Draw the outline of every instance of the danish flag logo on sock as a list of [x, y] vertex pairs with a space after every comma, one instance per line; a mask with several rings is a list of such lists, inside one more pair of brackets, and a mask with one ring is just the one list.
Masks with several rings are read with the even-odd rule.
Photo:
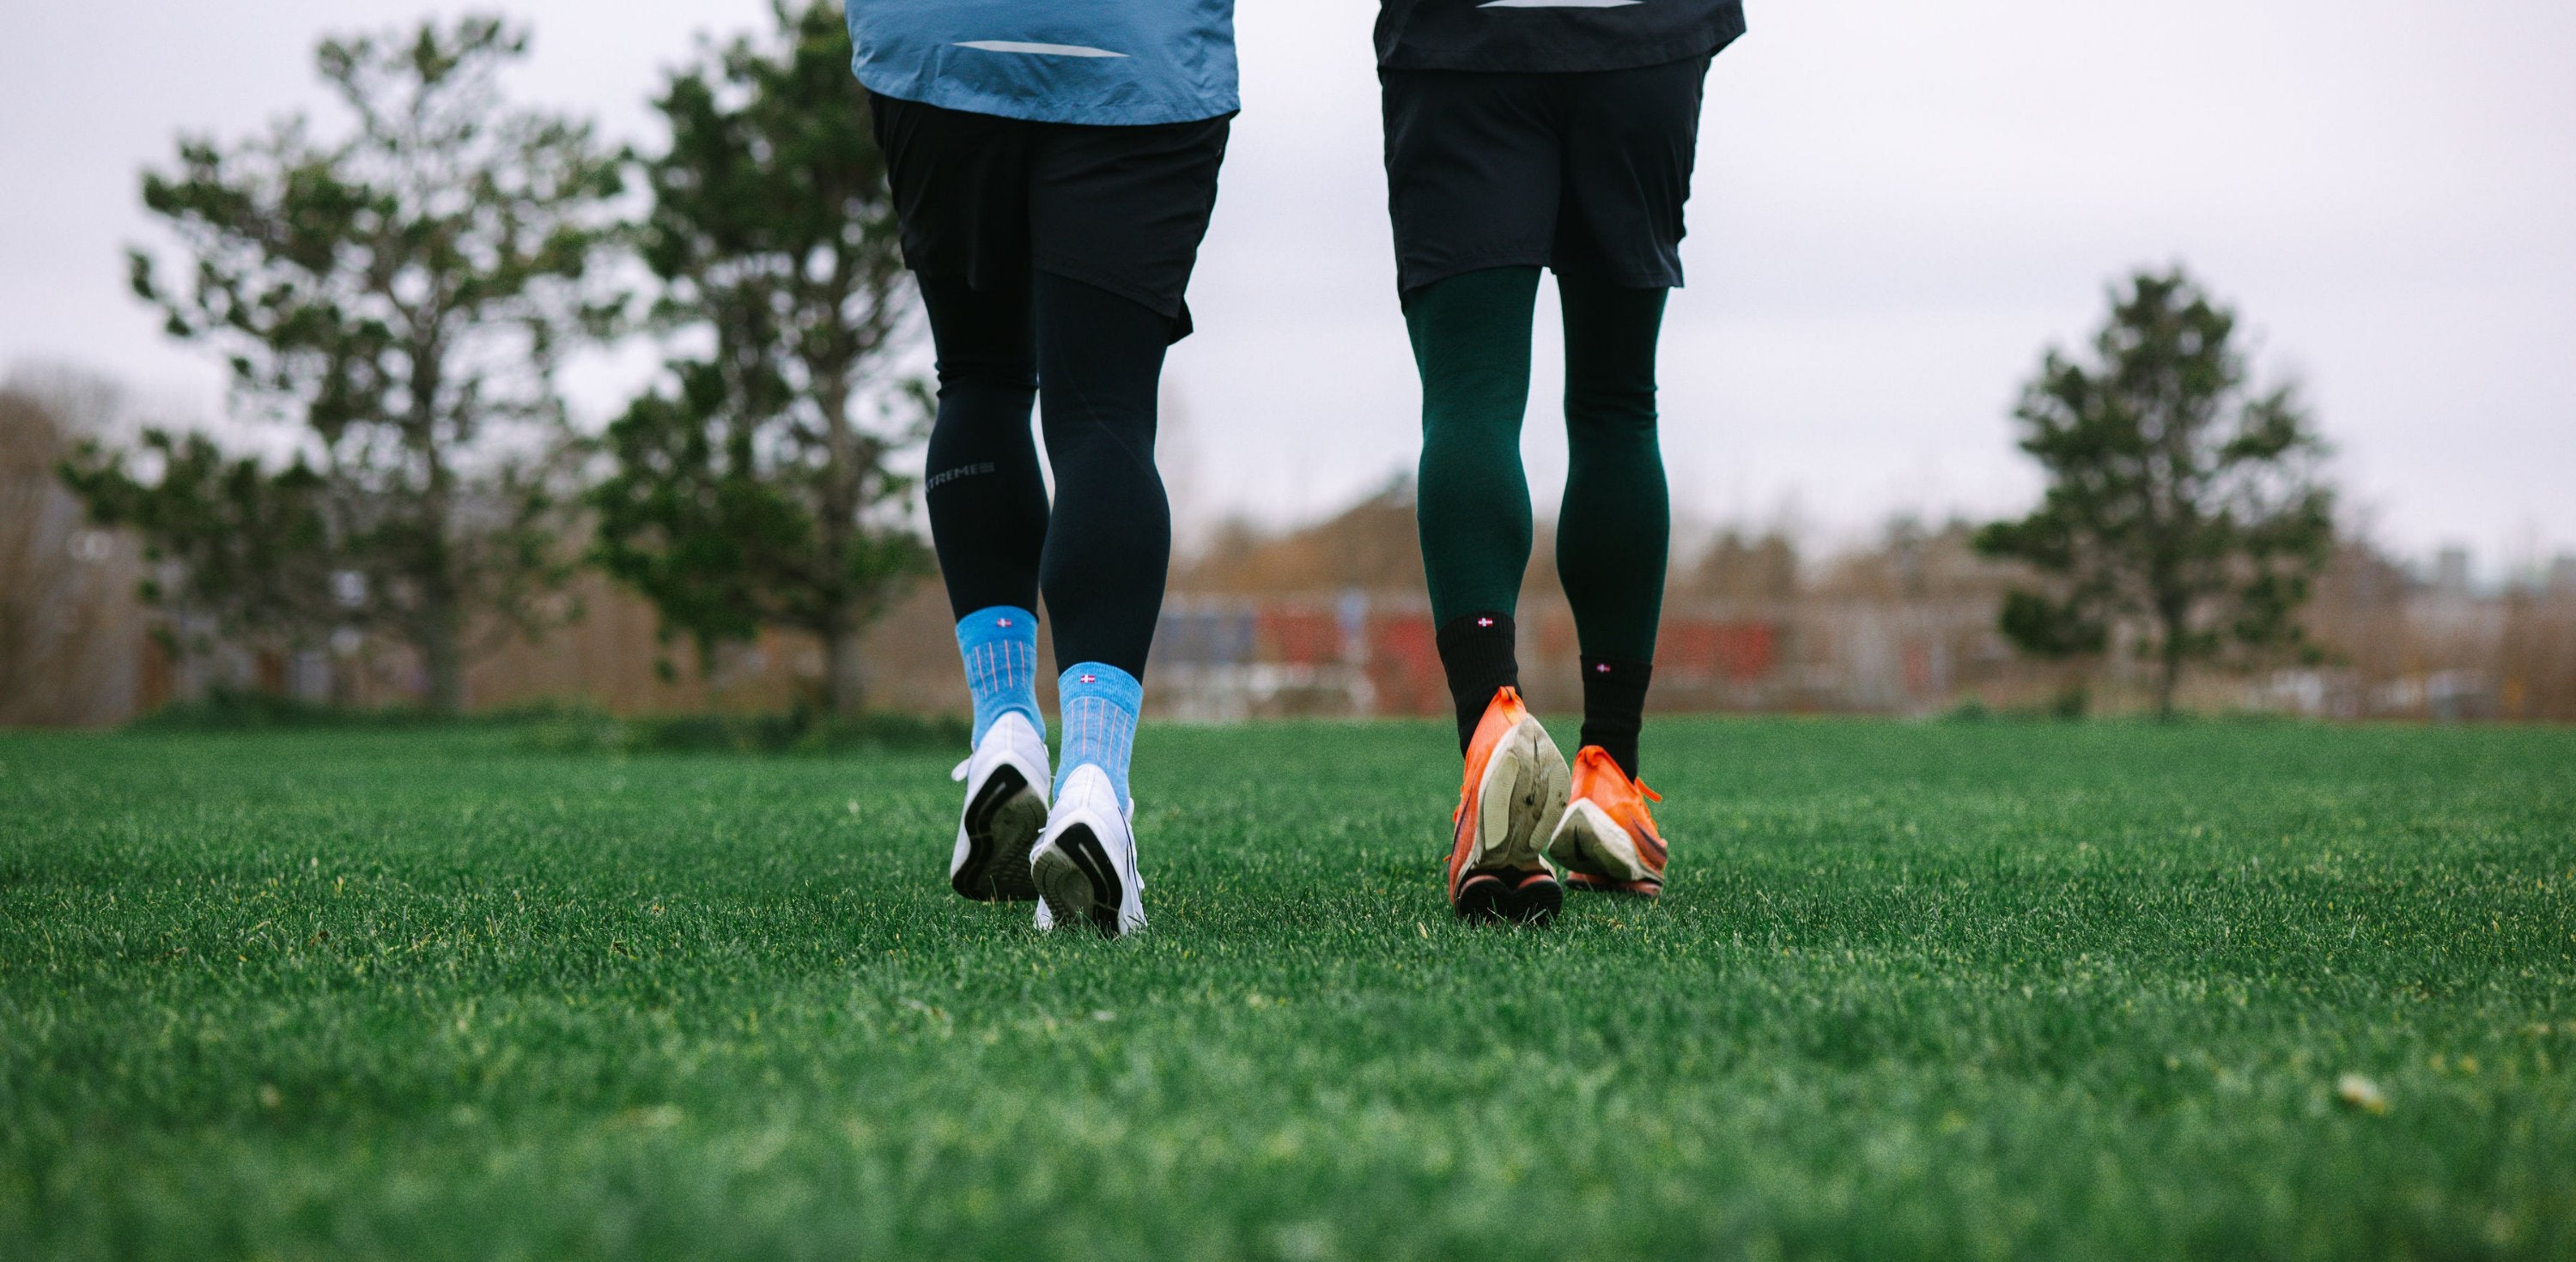
[[1477, 621], [1477, 625], [1481, 628], [1491, 628], [1494, 624], [1494, 620], [1489, 617], [1480, 617]]
[[1597, 673], [1609, 673], [1611, 668], [1608, 663], [1598, 663], [1594, 668]]
[[1014, 625], [1013, 620], [1008, 617], [999, 617], [996, 621], [997, 628], [1008, 628]]
[[1078, 677], [1078, 682], [1084, 684], [1092, 684], [1098, 682], [1096, 675], [1087, 673]]

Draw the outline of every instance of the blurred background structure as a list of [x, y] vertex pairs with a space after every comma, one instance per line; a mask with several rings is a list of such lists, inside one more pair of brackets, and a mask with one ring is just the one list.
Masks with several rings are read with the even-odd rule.
[[[2333, 450], [2334, 536], [2295, 610], [2296, 644], [2229, 655], [2184, 677], [2183, 705], [2332, 718], [2576, 720], [2576, 372], [2576, 234], [2576, 83], [2562, 72], [2576, 13], [2530, 0], [2423, 18], [2388, 0], [2082, 13], [2028, 0], [1914, 11], [1823, 0], [1765, 9], [1713, 75], [1686, 290], [1667, 332], [1664, 410], [1678, 521], [1652, 707], [1669, 711], [2141, 710], [2155, 701], [2146, 630], [2122, 625], [2095, 652], [2035, 657], [2002, 629], [2009, 592], [2053, 581], [1978, 541], [2043, 491], [2011, 425], [2044, 346], [2086, 346], [2107, 286], [2182, 258], [2245, 316], [2240, 347], [2261, 383], [2294, 382]], [[184, 280], [209, 251], [186, 197], [141, 198], [142, 172], [251, 187], [263, 120], [300, 112], [322, 138], [351, 126], [310, 71], [324, 33], [417, 28], [416, 0], [294, 1], [239, 15], [161, 4], [142, 22], [66, 8], [15, 16], [0, 53], [0, 171], [32, 173], [0, 213], [0, 724], [98, 726], [227, 689], [354, 707], [576, 703], [624, 714], [836, 704], [940, 713], [962, 707], [945, 606], [913, 543], [922, 349], [899, 282], [824, 307], [874, 337], [853, 367], [805, 362], [781, 342], [764, 383], [687, 384], [733, 327], [709, 280], [769, 266], [718, 206], [682, 204], [684, 135], [746, 137], [782, 118], [859, 117], [827, 9], [529, 0], [533, 54], [496, 61], [503, 98], [637, 148], [628, 177], [579, 213], [734, 242], [722, 258], [645, 250], [582, 274], [631, 293], [627, 318], [551, 340], [511, 419], [542, 424], [547, 448], [455, 439], [475, 477], [446, 532], [549, 541], [511, 570], [511, 594], [467, 610], [460, 681], [444, 686], [398, 563], [352, 544], [360, 518], [423, 487], [400, 469], [327, 487], [316, 521], [339, 512], [291, 626], [199, 582], [211, 561], [101, 520], [64, 472], [123, 452], [146, 492], [168, 481], [144, 434], [200, 435], [260, 479], [243, 517], [196, 528], [227, 545], [298, 507], [295, 459], [335, 469], [313, 382], [231, 369], [219, 319], [185, 340], [186, 295], [137, 302], [122, 257], [131, 246]], [[1444, 711], [1406, 480], [1416, 405], [1383, 226], [1365, 0], [1242, 13], [1246, 103], [1193, 299], [1201, 331], [1173, 353], [1163, 459], [1180, 535], [1148, 707], [1176, 720], [1431, 714]], [[789, 518], [850, 523], [823, 608], [738, 585], [731, 561], [679, 574], [663, 542], [690, 531], [721, 541], [738, 523], [631, 511], [677, 485], [760, 489]], [[1541, 526], [1522, 616], [1524, 681], [1542, 709], [1576, 706], [1575, 644]], [[1543, 368], [1525, 443], [1544, 520], [1564, 453]], [[865, 437], [865, 467], [844, 471], [810, 456], [828, 426]], [[855, 225], [885, 211], [863, 190], [839, 192]], [[180, 147], [200, 139], [227, 158], [219, 179]], [[856, 374], [828, 407], [816, 381]]]
[[[1651, 705], [1660, 711], [1936, 714], [1963, 707], [2043, 710], [2060, 703], [2074, 668], [2019, 655], [1997, 627], [1997, 608], [2014, 570], [1977, 554], [1967, 523], [1898, 519], [1869, 543], [1817, 556], [1783, 533], [1706, 532], [1675, 551]], [[132, 538], [85, 526], [78, 502], [49, 476], [70, 438], [114, 416], [112, 395], [95, 381], [61, 377], [16, 381], [0, 394], [0, 502], [10, 547], [0, 554], [0, 724], [108, 725], [217, 686], [274, 691], [303, 700], [376, 706], [418, 703], [427, 685], [402, 649], [374, 643], [266, 653], [234, 647], [188, 659], [151, 634], [151, 612], [132, 594], [146, 567]], [[1415, 541], [1409, 485], [1400, 479], [1320, 523], [1282, 531], [1224, 522], [1177, 562], [1149, 682], [1149, 708], [1170, 719], [1212, 722], [1291, 716], [1445, 715], [1447, 710]], [[2194, 676], [2185, 699], [2192, 708], [2357, 719], [2576, 721], [2576, 555], [2520, 582], [2478, 585], [2465, 548], [2413, 566], [2356, 539], [2339, 542], [2304, 616], [2327, 661]], [[814, 638], [776, 630], [718, 650], [703, 669], [686, 647], [660, 639], [652, 606], [593, 570], [572, 585], [584, 616], [533, 641], [511, 640], [468, 670], [468, 700], [480, 711], [572, 700], [627, 714], [787, 708], [821, 687], [824, 655]], [[936, 714], [959, 707], [945, 597], [925, 579], [865, 635], [859, 657], [871, 705]], [[1524, 681], [1542, 709], [1573, 710], [1581, 703], [1573, 631], [1541, 530], [1525, 593]], [[2097, 709], [2142, 707], [2152, 665], [2115, 657], [2090, 668]]]

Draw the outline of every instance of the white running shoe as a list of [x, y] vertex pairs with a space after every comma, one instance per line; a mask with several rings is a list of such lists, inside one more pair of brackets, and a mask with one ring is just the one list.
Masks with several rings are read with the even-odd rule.
[[1131, 809], [1122, 810], [1115, 789], [1102, 769], [1086, 763], [1072, 770], [1046, 821], [1045, 831], [1030, 858], [1031, 876], [1042, 902], [1034, 923], [1041, 929], [1086, 922], [1110, 938], [1145, 928]]
[[1044, 737], [1024, 715], [1016, 711], [1002, 714], [988, 729], [970, 757], [955, 768], [951, 778], [968, 786], [951, 861], [951, 885], [960, 895], [980, 901], [1024, 901], [1038, 894], [1030, 879], [1029, 852], [1047, 823], [1051, 775]]

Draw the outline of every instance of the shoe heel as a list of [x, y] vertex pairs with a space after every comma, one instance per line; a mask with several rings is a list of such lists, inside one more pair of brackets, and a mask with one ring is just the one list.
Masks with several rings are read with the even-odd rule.
[[1048, 803], [1033, 790], [1020, 794], [1004, 807], [994, 823], [995, 850], [988, 880], [995, 899], [1001, 901], [1027, 901], [1037, 898], [1037, 890], [1031, 875], [1030, 859], [1033, 847], [1043, 833], [1048, 813]]
[[1465, 877], [1460, 883], [1453, 906], [1454, 915], [1458, 920], [1470, 923], [1503, 920], [1506, 916], [1511, 894], [1507, 885], [1497, 874], [1480, 872]]
[[1086, 922], [1104, 937], [1113, 938], [1121, 935], [1120, 910], [1123, 896], [1113, 864], [1088, 827], [1077, 825], [1059, 834], [1051, 844], [1038, 852], [1029, 866], [1033, 885], [1057, 926]]
[[1571, 796], [1571, 768], [1546, 731], [1533, 721], [1534, 737], [1537, 748], [1537, 761], [1542, 782], [1542, 796], [1534, 821], [1530, 846], [1534, 857], [1543, 853], [1554, 830], [1565, 816]]
[[1523, 869], [1540, 866], [1549, 831], [1562, 815], [1570, 790], [1570, 770], [1538, 721], [1530, 717], [1514, 730], [1496, 756], [1507, 764], [1489, 787], [1479, 815], [1488, 834], [1476, 865]]
[[1587, 800], [1567, 808], [1546, 849], [1550, 859], [1566, 870], [1617, 882], [1652, 879], [1655, 875], [1644, 867], [1627, 832], [1595, 805]]
[[1525, 875], [1510, 890], [1503, 903], [1502, 914], [1506, 919], [1534, 927], [1544, 927], [1554, 920], [1562, 907], [1563, 887], [1554, 877], [1539, 872]]
[[1037, 897], [1029, 876], [1030, 850], [1043, 832], [1048, 806], [1038, 791], [1013, 767], [1004, 766], [993, 775], [975, 801], [968, 804], [963, 824], [970, 849], [965, 863], [952, 875], [952, 888], [963, 897], [979, 901], [1024, 901]]

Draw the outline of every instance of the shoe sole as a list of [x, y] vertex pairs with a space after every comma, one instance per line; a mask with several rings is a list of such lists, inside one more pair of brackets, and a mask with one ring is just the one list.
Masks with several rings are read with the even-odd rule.
[[1457, 918], [1463, 921], [1501, 920], [1505, 918], [1511, 890], [1499, 876], [1488, 873], [1474, 873], [1461, 880], [1453, 907]]
[[963, 824], [968, 840], [968, 856], [952, 876], [952, 888], [963, 897], [978, 901], [1030, 901], [1039, 895], [1030, 873], [1030, 851], [1044, 831], [1048, 806], [1015, 766], [1005, 765], [997, 769], [963, 813]]
[[1527, 869], [1541, 866], [1541, 837], [1547, 823], [1564, 813], [1570, 793], [1571, 771], [1536, 719], [1525, 719], [1508, 734], [1489, 764], [1478, 794], [1477, 849], [1469, 856], [1468, 867]]
[[1106, 938], [1121, 936], [1120, 912], [1124, 892], [1106, 850], [1087, 826], [1075, 824], [1056, 837], [1052, 843], [1037, 852], [1030, 866], [1034, 885], [1056, 927], [1086, 922]]
[[1653, 878], [1624, 882], [1578, 873], [1567, 873], [1564, 882], [1565, 887], [1573, 891], [1615, 897], [1653, 900], [1659, 897], [1662, 889], [1661, 881]]
[[1459, 920], [1470, 922], [1490, 921], [1543, 927], [1552, 922], [1562, 907], [1563, 891], [1555, 877], [1543, 870], [1518, 872], [1502, 870], [1486, 870], [1472, 873], [1462, 880], [1454, 909]]
[[1536, 927], [1542, 927], [1551, 923], [1562, 907], [1563, 888], [1555, 878], [1542, 871], [1526, 874], [1507, 894], [1502, 908], [1505, 919]]
[[1661, 874], [1646, 868], [1633, 837], [1600, 807], [1588, 799], [1575, 802], [1566, 809], [1546, 848], [1549, 858], [1570, 873], [1613, 884], [1651, 882], [1660, 887]]
[[1452, 905], [1457, 918], [1467, 921], [1494, 920], [1543, 925], [1555, 917], [1563, 895], [1541, 861], [1541, 838], [1547, 822], [1564, 812], [1570, 792], [1571, 771], [1536, 719], [1524, 719], [1499, 743], [1477, 791], [1477, 843], [1466, 865], [1473, 870], [1461, 879]]

